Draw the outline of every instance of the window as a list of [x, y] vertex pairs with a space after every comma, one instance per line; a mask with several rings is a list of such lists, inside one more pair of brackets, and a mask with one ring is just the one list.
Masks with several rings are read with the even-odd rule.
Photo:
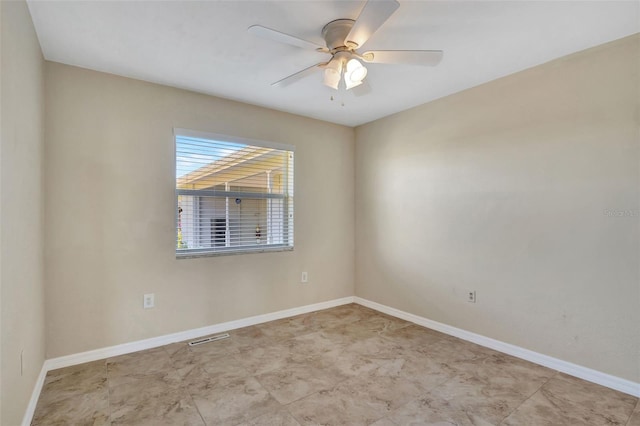
[[176, 256], [187, 256], [254, 252], [272, 250], [293, 249], [293, 146], [241, 139], [180, 129], [175, 129], [176, 171]]

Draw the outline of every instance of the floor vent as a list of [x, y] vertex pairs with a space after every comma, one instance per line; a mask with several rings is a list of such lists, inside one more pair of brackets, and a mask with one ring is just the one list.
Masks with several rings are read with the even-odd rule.
[[227, 333], [223, 333], [218, 335], [206, 337], [204, 338], [189, 342], [189, 346], [195, 346], [220, 340], [225, 339], [230, 337], [231, 336]]

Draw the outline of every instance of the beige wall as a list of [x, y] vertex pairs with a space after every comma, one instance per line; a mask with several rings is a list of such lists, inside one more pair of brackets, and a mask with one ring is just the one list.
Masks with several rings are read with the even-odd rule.
[[[638, 57], [640, 38], [636, 36], [584, 51], [356, 128], [356, 295], [447, 324], [635, 381], [640, 381], [639, 186]], [[629, 210], [633, 216], [609, 217], [604, 210]], [[477, 304], [465, 302], [466, 289], [477, 291]]]
[[[42, 168], [44, 134], [43, 130], [44, 116], [44, 63], [26, 3], [1, 1], [0, 5], [1, 15], [1, 52], [0, 177], [1, 214], [0, 227], [0, 286], [1, 320], [0, 324], [1, 358], [1, 408], [0, 425], [15, 425], [20, 423], [44, 361], [45, 349], [43, 267], [43, 177]], [[24, 369], [22, 376], [20, 369], [20, 354], [23, 350]]]
[[[55, 357], [347, 296], [354, 295], [354, 129], [199, 94], [48, 62], [46, 66], [46, 120], [47, 138], [45, 171], [47, 310], [47, 357]], [[175, 260], [174, 217], [174, 156], [173, 127], [178, 127], [295, 145], [295, 251]], [[156, 293], [156, 309], [142, 309], [143, 293]], [[309, 284], [299, 283], [301, 271], [309, 272]]]

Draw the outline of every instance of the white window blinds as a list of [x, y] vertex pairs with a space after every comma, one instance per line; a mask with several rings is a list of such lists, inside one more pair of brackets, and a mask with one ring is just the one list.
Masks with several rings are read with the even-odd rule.
[[176, 161], [176, 255], [187, 255], [248, 252], [293, 248], [293, 147], [265, 142], [251, 141], [184, 130], [175, 129]]

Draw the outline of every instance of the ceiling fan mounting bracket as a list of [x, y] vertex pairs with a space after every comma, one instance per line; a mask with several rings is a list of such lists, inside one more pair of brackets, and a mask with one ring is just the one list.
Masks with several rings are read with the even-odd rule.
[[[355, 21], [351, 19], [337, 19], [326, 24], [323, 28], [321, 33], [326, 43], [328, 50], [333, 51], [342, 48], [341, 50], [352, 50], [357, 48], [357, 44], [353, 47], [349, 46], [345, 46], [345, 40], [350, 31], [353, 26]], [[348, 43], [355, 44], [350, 42]]]

